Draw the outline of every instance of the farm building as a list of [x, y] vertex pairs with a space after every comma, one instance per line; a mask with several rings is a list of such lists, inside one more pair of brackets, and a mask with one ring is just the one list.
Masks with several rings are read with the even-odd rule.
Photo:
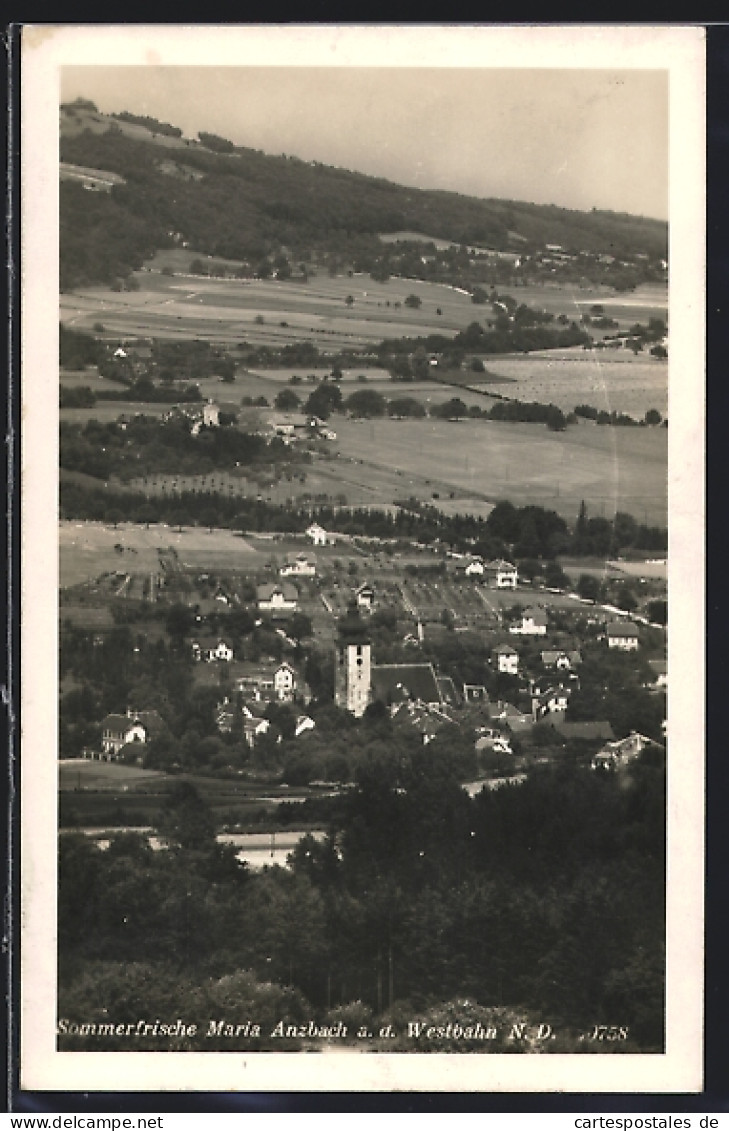
[[610, 649], [618, 649], [624, 651], [633, 651], [638, 649], [639, 645], [639, 637], [637, 627], [633, 624], [629, 622], [614, 621], [607, 624], [606, 631], [607, 642]]

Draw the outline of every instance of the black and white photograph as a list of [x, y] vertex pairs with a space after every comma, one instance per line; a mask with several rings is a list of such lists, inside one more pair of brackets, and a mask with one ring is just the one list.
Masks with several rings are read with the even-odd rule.
[[703, 33], [699, 27], [56, 26], [23, 29], [22, 869], [21, 1074], [25, 1087], [146, 1090], [698, 1091], [701, 1087], [704, 741], [699, 722], [703, 697]]

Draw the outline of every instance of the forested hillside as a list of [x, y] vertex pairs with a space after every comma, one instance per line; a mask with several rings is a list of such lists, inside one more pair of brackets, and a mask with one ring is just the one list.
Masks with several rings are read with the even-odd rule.
[[291, 261], [308, 260], [316, 249], [346, 255], [379, 248], [379, 234], [408, 231], [458, 243], [521, 251], [551, 243], [570, 249], [621, 256], [666, 256], [667, 226], [657, 221], [598, 211], [587, 213], [517, 202], [478, 199], [449, 192], [416, 190], [375, 178], [286, 156], [270, 156], [203, 133], [197, 141], [177, 137], [175, 127], [162, 123], [145, 128], [142, 119], [121, 115], [106, 118], [84, 109], [62, 111], [60, 157], [67, 164], [117, 173], [126, 181], [107, 192], [87, 193], [81, 184], [65, 181], [61, 185], [61, 288], [111, 280], [138, 267], [155, 249], [181, 243], [199, 252], [248, 261], [253, 265], [286, 247]]

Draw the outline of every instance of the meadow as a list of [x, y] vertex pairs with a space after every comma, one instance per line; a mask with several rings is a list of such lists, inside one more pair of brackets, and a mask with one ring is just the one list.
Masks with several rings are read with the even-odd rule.
[[[181, 568], [220, 569], [254, 569], [263, 564], [259, 553], [239, 534], [231, 530], [185, 527], [181, 530], [162, 524], [149, 526], [121, 523], [116, 528], [111, 524], [62, 520], [59, 525], [60, 571], [60, 584], [63, 589], [96, 577], [114, 567], [137, 574], [159, 570], [159, 551], [174, 550]], [[121, 551], [114, 549], [118, 545], [122, 547]]]
[[[307, 282], [249, 279], [214, 278], [189, 274], [189, 265], [196, 253], [186, 251], [187, 271], [162, 275], [158, 256], [136, 275], [140, 290], [118, 293], [98, 286], [60, 295], [60, 319], [68, 326], [89, 331], [100, 321], [106, 334], [122, 337], [149, 336], [187, 340], [200, 337], [231, 345], [244, 340], [255, 345], [282, 345], [309, 340], [323, 350], [366, 348], [384, 339], [438, 333], [452, 336], [474, 321], [487, 322], [493, 317], [490, 306], [474, 305], [467, 293], [448, 285], [396, 277], [377, 283], [366, 274], [338, 276], [312, 275]], [[607, 314], [621, 322], [621, 329], [652, 316], [665, 318], [667, 306], [666, 290], [650, 285], [629, 296], [615, 296], [596, 289], [544, 287], [515, 288], [515, 298], [529, 305], [576, 318], [594, 303], [602, 303]], [[422, 303], [416, 310], [403, 305], [408, 295], [416, 295]]]
[[362, 425], [346, 420], [338, 421], [338, 438], [343, 464], [348, 460], [362, 483], [372, 482], [372, 465], [401, 472], [401, 498], [412, 494], [432, 501], [433, 492], [442, 493], [435, 484], [445, 485], [454, 496], [446, 501], [450, 512], [470, 513], [469, 500], [485, 498], [492, 502], [506, 497], [516, 505], [535, 504], [552, 508], [572, 522], [576, 518], [581, 500], [585, 499], [592, 514], [610, 517], [618, 510], [633, 514], [641, 522], [665, 526], [667, 509], [667, 433], [666, 429], [600, 427], [586, 421], [557, 434], [538, 424], [510, 424], [479, 420], [445, 421], [409, 421], [375, 420]]

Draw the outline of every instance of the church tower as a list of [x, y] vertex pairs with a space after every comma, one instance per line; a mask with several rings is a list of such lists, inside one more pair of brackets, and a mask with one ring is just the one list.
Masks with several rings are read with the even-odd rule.
[[357, 718], [362, 716], [370, 701], [371, 689], [371, 646], [366, 627], [359, 614], [356, 603], [352, 602], [349, 606], [346, 614], [340, 622], [335, 667], [335, 702], [338, 707], [347, 710]]

